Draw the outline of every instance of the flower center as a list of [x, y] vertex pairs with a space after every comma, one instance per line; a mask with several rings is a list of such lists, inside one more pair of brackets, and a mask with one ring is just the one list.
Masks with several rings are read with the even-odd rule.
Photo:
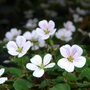
[[73, 62], [73, 58], [74, 57], [70, 56], [68, 57], [68, 61]]
[[64, 41], [65, 37], [63, 34], [61, 37]]
[[17, 52], [21, 53], [22, 52], [22, 48], [18, 48]]
[[34, 40], [32, 40], [32, 43], [35, 45], [39, 45], [38, 41]]
[[47, 28], [45, 31], [44, 29], [45, 34], [49, 34], [49, 32]]
[[45, 66], [42, 64], [40, 66], [41, 69], [44, 69]]

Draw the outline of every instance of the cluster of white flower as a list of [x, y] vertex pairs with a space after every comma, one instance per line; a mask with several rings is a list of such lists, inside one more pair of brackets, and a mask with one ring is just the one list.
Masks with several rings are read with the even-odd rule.
[[25, 28], [29, 29], [33, 29], [37, 27], [37, 25], [38, 19], [36, 18], [32, 19], [29, 19], [26, 24], [25, 27]]
[[70, 13], [72, 13], [73, 19], [73, 21], [76, 23], [84, 21], [83, 20], [83, 16], [87, 14], [88, 13], [87, 10], [84, 10], [79, 7], [77, 7], [76, 10], [74, 10], [71, 8], [69, 8]]
[[[39, 22], [39, 28], [37, 28], [31, 32], [28, 31], [26, 32], [21, 36], [19, 35], [18, 37], [18, 32], [16, 35], [15, 33], [16, 38], [15, 39], [13, 34], [13, 36], [7, 44], [6, 46], [8, 50], [8, 53], [13, 56], [18, 56], [18, 58], [19, 58], [25, 55], [30, 48], [33, 50], [36, 50], [40, 48], [38, 47], [42, 47], [46, 46], [47, 43], [44, 41], [54, 36], [55, 34], [57, 38], [67, 42], [68, 41], [72, 39], [72, 33], [75, 32], [75, 27], [71, 21], [69, 21], [65, 23], [64, 24], [64, 28], [62, 28], [55, 33], [56, 29], [55, 28], [55, 23], [51, 20], [48, 22], [47, 20], [43, 20]], [[74, 66], [80, 68], [84, 66], [86, 62], [86, 58], [83, 56], [81, 56], [83, 52], [82, 48], [77, 45], [69, 46], [71, 45], [65, 45], [61, 47], [60, 46], [60, 51], [61, 55], [65, 58], [60, 59], [57, 63], [57, 65], [63, 69], [64, 69], [68, 72], [73, 72], [74, 70]], [[45, 69], [54, 67], [55, 65], [55, 63], [50, 63], [52, 59], [53, 59], [51, 54], [46, 54], [43, 59], [43, 61], [40, 55], [36, 55], [30, 59], [30, 62], [32, 63], [27, 63], [26, 66], [26, 68], [32, 71], [34, 71], [33, 73], [33, 77], [34, 76], [38, 78], [42, 77], [45, 71]], [[14, 42], [13, 39], [14, 38]]]
[[45, 41], [39, 37], [39, 36], [36, 30], [33, 30], [31, 33], [28, 31], [23, 34], [23, 36], [27, 39], [25, 40], [29, 40], [32, 44], [31, 49], [34, 50], [38, 50], [40, 46], [41, 47], [44, 47], [45, 45]]
[[71, 21], [66, 21], [68, 22], [64, 23], [64, 28], [59, 29], [56, 33], [56, 37], [61, 40], [64, 41], [68, 42], [69, 41], [72, 39], [72, 33], [75, 32], [75, 27]]
[[[57, 63], [57, 65], [63, 69], [64, 69], [68, 72], [73, 72], [74, 70], [74, 66], [78, 68], [82, 68], [85, 64], [86, 62], [86, 58], [83, 56], [81, 56], [83, 52], [82, 48], [77, 45], [69, 46], [71, 45], [65, 45], [60, 48], [60, 51], [61, 55], [65, 58], [60, 59]], [[40, 56], [41, 55], [36, 55], [32, 58], [30, 59], [31, 63], [26, 64], [26, 68], [35, 72], [32, 73], [34, 74], [32, 75], [39, 78], [43, 76], [45, 68], [46, 69], [47, 68], [51, 68], [55, 66], [55, 63], [50, 63], [50, 62], [52, 59], [52, 55], [50, 54], [46, 54], [44, 57], [43, 62], [42, 59]]]
[[21, 30], [17, 30], [16, 28], [12, 28], [10, 31], [5, 34], [5, 39], [3, 40], [8, 41], [15, 40], [15, 38], [21, 34]]
[[83, 17], [82, 17], [78, 14], [73, 14], [73, 19], [75, 23], [80, 22], [84, 21], [83, 20]]

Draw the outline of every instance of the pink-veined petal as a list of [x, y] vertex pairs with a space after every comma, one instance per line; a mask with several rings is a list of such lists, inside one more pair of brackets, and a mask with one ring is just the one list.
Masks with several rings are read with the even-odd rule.
[[22, 36], [18, 36], [17, 35], [16, 42], [19, 47], [24, 47], [22, 46], [26, 43], [26, 39]]
[[8, 45], [6, 46], [8, 50], [9, 50], [13, 51], [14, 49], [14, 51], [17, 50], [18, 47], [17, 46], [15, 42], [14, 41], [10, 41], [6, 44]]
[[62, 56], [67, 58], [68, 57], [70, 56], [70, 47], [71, 49], [70, 45], [65, 45], [60, 48], [60, 52]]
[[42, 30], [46, 30], [48, 26], [48, 22], [45, 20], [43, 20], [39, 22], [39, 26]]
[[48, 24], [48, 28], [50, 29], [54, 29], [55, 25], [54, 21], [50, 20]]
[[75, 58], [81, 56], [83, 52], [82, 48], [77, 45], [73, 45], [71, 48], [71, 56], [73, 56]]
[[75, 58], [75, 60], [73, 62], [74, 66], [78, 67], [79, 68], [83, 67], [84, 66], [86, 62], [86, 58], [83, 56], [79, 56], [81, 57]]
[[29, 41], [28, 41], [24, 44], [23, 48], [23, 51], [26, 52], [27, 52], [32, 45], [33, 44]]

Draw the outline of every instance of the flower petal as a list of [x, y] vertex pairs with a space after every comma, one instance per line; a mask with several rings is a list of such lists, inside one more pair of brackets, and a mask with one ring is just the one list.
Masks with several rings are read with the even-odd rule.
[[73, 45], [71, 48], [71, 55], [75, 58], [81, 56], [83, 52], [82, 48], [77, 45]]
[[27, 63], [26, 66], [26, 68], [33, 71], [39, 68], [35, 65], [31, 63]]
[[6, 44], [8, 45], [6, 46], [8, 50], [9, 50], [13, 51], [14, 49], [14, 51], [17, 50], [18, 47], [17, 46], [15, 42], [14, 41], [10, 41]]
[[18, 58], [19, 58], [25, 55], [27, 52], [22, 51], [24, 52], [18, 54]]
[[42, 77], [44, 73], [44, 70], [42, 69], [38, 69], [33, 72], [33, 76], [34, 76], [38, 78]]
[[47, 65], [46, 64], [45, 68], [51, 68], [55, 66], [55, 63], [51, 63]]
[[39, 45], [40, 47], [44, 47], [45, 45], [45, 41], [41, 39], [38, 39]]
[[11, 40], [13, 39], [13, 34], [12, 36], [10, 32], [7, 32], [5, 35], [6, 39], [10, 41]]
[[44, 40], [49, 38], [50, 35], [49, 34], [45, 34], [44, 30], [43, 30], [39, 28], [36, 29], [38, 36], [39, 34], [39, 38]]
[[34, 57], [30, 59], [33, 64], [40, 66], [42, 63], [42, 59], [40, 55], [35, 55]]
[[28, 41], [24, 44], [23, 48], [23, 51], [26, 52], [27, 52], [32, 45], [33, 44], [29, 41]]
[[52, 59], [52, 55], [51, 54], [47, 54], [44, 56], [43, 63], [45, 65], [49, 64]]
[[66, 57], [70, 56], [70, 47], [71, 49], [70, 45], [65, 45], [60, 48], [60, 52], [62, 56], [68, 58]]
[[14, 51], [10, 50], [9, 49], [8, 53], [13, 56], [17, 56], [19, 53], [13, 50]]
[[74, 70], [74, 65], [70, 62], [68, 62], [65, 68], [66, 71], [69, 72], [73, 72]]
[[0, 76], [4, 73], [5, 69], [3, 68], [1, 68], [0, 71]]
[[64, 69], [69, 72], [73, 72], [74, 71], [74, 67], [73, 63], [69, 62], [66, 58], [63, 58], [59, 60], [57, 64], [58, 64], [58, 66], [62, 68], [63, 69]]
[[54, 29], [55, 25], [54, 21], [50, 20], [48, 24], [48, 28], [50, 29]]
[[55, 33], [56, 29], [51, 29], [53, 30], [48, 30], [51, 32], [49, 34], [53, 36]]
[[42, 29], [38, 28], [37, 27], [36, 31], [39, 36], [43, 36], [41, 35], [45, 33], [44, 32]]
[[46, 30], [48, 26], [48, 22], [45, 20], [43, 20], [39, 22], [39, 26], [42, 30]]
[[65, 69], [65, 64], [67, 61], [67, 59], [65, 58], [60, 59], [57, 63], [57, 65], [63, 69], [64, 67]]
[[26, 39], [27, 40], [31, 40], [31, 33], [28, 31], [23, 34], [23, 35]]
[[26, 43], [26, 39], [22, 36], [18, 36], [17, 35], [16, 42], [19, 47], [24, 47], [22, 46]]
[[9, 79], [6, 77], [1, 77], [0, 80], [0, 84], [2, 84]]
[[86, 62], [86, 58], [82, 56], [81, 56], [77, 58], [73, 61], [73, 63], [76, 67], [80, 68], [84, 66]]

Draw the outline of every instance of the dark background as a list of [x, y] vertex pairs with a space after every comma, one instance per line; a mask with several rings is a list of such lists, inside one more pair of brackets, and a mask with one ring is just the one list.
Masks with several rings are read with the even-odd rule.
[[[1, 32], [0, 37], [1, 41], [5, 36], [5, 33], [8, 31], [10, 31], [10, 29], [16, 27], [14, 28], [18, 28], [24, 30], [23, 27], [28, 19], [38, 18], [38, 20], [46, 19], [49, 20], [51, 19], [55, 21], [57, 29], [58, 28], [63, 26], [63, 22], [68, 21], [66, 20], [71, 20], [72, 22], [72, 16], [70, 12], [69, 13], [69, 9], [70, 7], [74, 9], [79, 6], [79, 7], [90, 10], [90, 7], [84, 7], [80, 4], [81, 0], [55, 0], [57, 1], [53, 0], [0, 0], [0, 34]], [[90, 27], [90, 15], [88, 15], [90, 14], [86, 15], [83, 22], [78, 25], [82, 28], [82, 29], [87, 31], [88, 33], [90, 30], [89, 31]], [[46, 15], [45, 10], [52, 10], [56, 12], [57, 14], [57, 16], [53, 17], [49, 16], [51, 15]], [[25, 11], [29, 11], [27, 10], [32, 10], [34, 11], [32, 16], [30, 18], [26, 18], [25, 15]], [[90, 42], [90, 38], [86, 37], [86, 38], [83, 42], [83, 44], [89, 44]], [[44, 4], [48, 6], [46, 7], [42, 7], [41, 4]], [[65, 1], [65, 5], [64, 5], [59, 1]], [[89, 0], [85, 0], [88, 1], [89, 3]]]

